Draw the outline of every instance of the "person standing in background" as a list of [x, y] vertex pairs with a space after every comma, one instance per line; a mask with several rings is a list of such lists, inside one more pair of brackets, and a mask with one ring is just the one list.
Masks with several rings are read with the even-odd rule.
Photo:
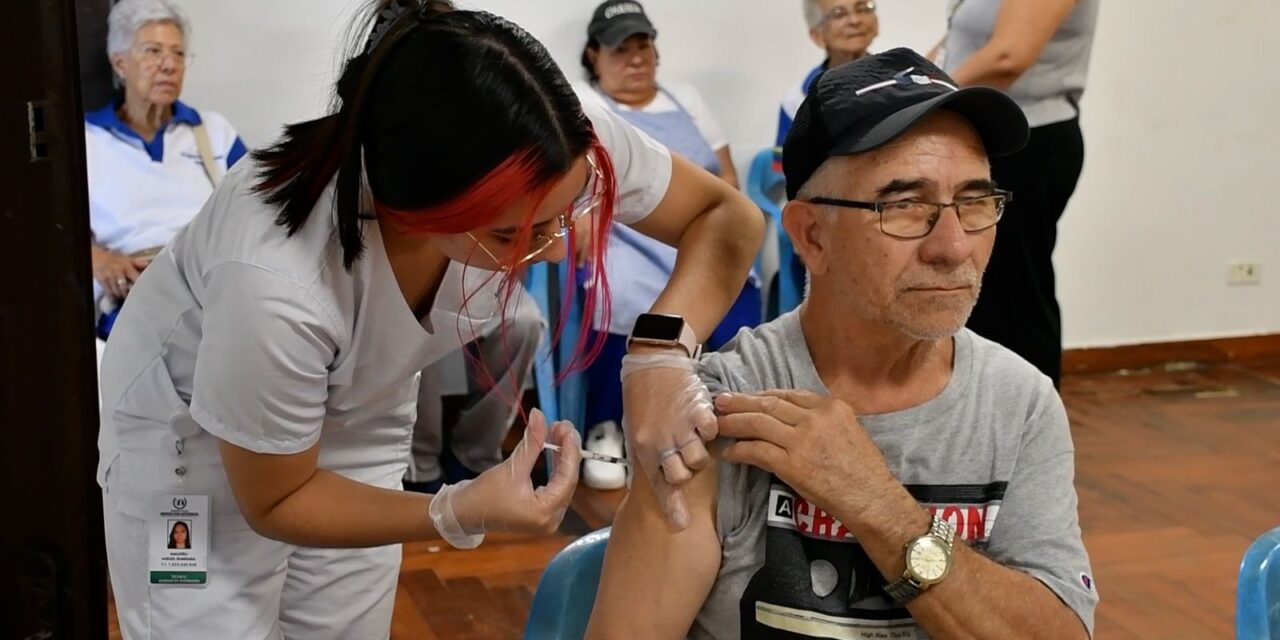
[[967, 325], [976, 332], [1013, 350], [1053, 380], [1055, 387], [1060, 385], [1062, 346], [1061, 313], [1056, 297], [1053, 258], [1058, 222], [1076, 186], [1083, 166], [1084, 148], [1079, 122], [1079, 103], [1083, 94], [1100, 0], [952, 0], [947, 33], [938, 54], [940, 65], [963, 86], [983, 85], [1005, 90], [1022, 108], [1032, 128], [1030, 141], [1021, 152], [992, 160], [992, 174], [998, 185], [1017, 194], [1008, 206], [982, 286], [982, 292]]
[[[658, 83], [655, 76], [659, 57], [655, 42], [657, 32], [638, 1], [610, 0], [599, 5], [592, 16], [581, 60], [590, 84], [574, 87], [583, 102], [607, 108], [672, 151], [738, 188], [738, 178], [731, 158], [727, 139], [697, 90], [688, 84]], [[597, 316], [594, 330], [606, 333], [600, 357], [588, 368], [585, 422], [588, 428], [585, 446], [591, 451], [619, 457], [623, 455], [621, 370], [629, 335], [639, 316], [650, 308], [674, 272], [677, 253], [675, 248], [618, 224], [611, 229], [605, 269], [613, 291], [611, 317], [606, 325]], [[731, 310], [705, 342], [706, 348], [714, 351], [733, 337], [741, 327], [753, 327], [761, 321], [762, 305], [759, 285], [753, 276], [743, 287]], [[597, 489], [619, 489], [625, 485], [625, 471], [618, 465], [585, 461], [583, 475], [587, 485]]]

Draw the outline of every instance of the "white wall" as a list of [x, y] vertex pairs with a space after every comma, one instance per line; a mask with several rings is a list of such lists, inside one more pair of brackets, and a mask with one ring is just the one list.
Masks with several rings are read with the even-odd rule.
[[[1269, 33], [1280, 20], [1280, 3], [1270, 0], [1168, 3], [1162, 0], [1104, 0], [1082, 120], [1088, 156], [1080, 187], [1063, 221], [1057, 260], [1066, 346], [1092, 346], [1280, 332], [1280, 210], [1270, 186], [1280, 182], [1280, 133], [1272, 115], [1280, 106], [1274, 61], [1280, 58], [1280, 41]], [[271, 141], [284, 123], [317, 116], [327, 104], [340, 37], [360, 3], [355, 0], [180, 0], [193, 18], [198, 64], [190, 70], [183, 98], [198, 107], [221, 111], [236, 124], [251, 147]], [[778, 97], [822, 57], [809, 41], [796, 0], [646, 0], [645, 5], [660, 32], [661, 76], [698, 85], [728, 134], [741, 173], [754, 152], [773, 143]], [[578, 58], [594, 0], [462, 0], [461, 4], [506, 15], [544, 41], [571, 79], [579, 78]], [[927, 50], [943, 33], [946, 0], [882, 0], [880, 49], [903, 45]], [[1226, 287], [1227, 262], [1246, 259], [1264, 264], [1260, 286]]]
[[[1270, 0], [1170, 3], [1164, 0], [1103, 0], [1083, 120], [1086, 142], [1086, 165], [1080, 186], [1062, 224], [1060, 247], [1056, 255], [1067, 343], [1096, 345], [1280, 332], [1280, 204], [1275, 200], [1280, 179], [1279, 74], [1268, 67], [1280, 57], [1280, 42], [1272, 28], [1280, 19], [1280, 3]], [[1261, 286], [1226, 287], [1227, 262], [1238, 259], [1263, 262]]]

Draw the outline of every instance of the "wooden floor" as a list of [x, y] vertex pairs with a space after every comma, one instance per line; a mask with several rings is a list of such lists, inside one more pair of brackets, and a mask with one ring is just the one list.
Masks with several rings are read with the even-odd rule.
[[608, 525], [622, 497], [623, 491], [599, 492], [582, 486], [575, 497], [573, 509], [566, 518], [559, 535], [535, 538], [512, 536], [488, 537], [482, 546], [472, 551], [457, 551], [447, 545], [423, 544], [406, 545], [393, 619], [392, 640], [450, 639], [467, 640], [496, 640], [521, 638], [531, 602], [541, 571], [555, 554], [577, 537], [595, 529]]
[[1280, 361], [1268, 364], [1227, 365], [1170, 372], [1139, 372], [1133, 375], [1081, 376], [1067, 379], [1063, 387], [1077, 449], [1077, 488], [1080, 495], [1082, 527], [1102, 599], [1096, 622], [1098, 637], [1108, 640], [1162, 638], [1233, 638], [1235, 583], [1239, 562], [1250, 541], [1265, 531], [1280, 525]]
[[[1244, 365], [1178, 366], [1120, 374], [1068, 376], [1063, 389], [1077, 450], [1077, 482], [1083, 531], [1103, 601], [1097, 613], [1096, 637], [1103, 640], [1146, 639], [1227, 639], [1232, 637], [1236, 570], [1246, 547], [1255, 536], [1280, 524], [1280, 361]], [[621, 495], [581, 490], [560, 535], [537, 538], [492, 537], [477, 551], [459, 552], [442, 545], [415, 544], [406, 546], [392, 632], [394, 639], [519, 639], [541, 568], [575, 536], [607, 523]]]

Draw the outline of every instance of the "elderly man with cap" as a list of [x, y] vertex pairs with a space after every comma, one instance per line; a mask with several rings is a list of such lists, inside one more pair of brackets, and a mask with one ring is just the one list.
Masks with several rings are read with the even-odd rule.
[[1064, 406], [1049, 379], [1012, 352], [963, 328], [975, 301], [1004, 206], [1013, 196], [992, 183], [988, 158], [1016, 152], [1027, 141], [1027, 122], [1014, 102], [994, 88], [958, 88], [944, 72], [914, 52], [897, 48], [824, 73], [801, 107], [783, 153], [788, 195], [783, 222], [811, 274], [811, 289], [801, 308], [746, 333], [702, 362], [702, 376], [715, 396], [723, 441], [712, 464], [690, 480], [691, 526], [671, 532], [647, 484], [635, 483], [615, 522], [588, 637], [701, 638], [1088, 638], [1098, 600], [1078, 523], [1073, 448]]

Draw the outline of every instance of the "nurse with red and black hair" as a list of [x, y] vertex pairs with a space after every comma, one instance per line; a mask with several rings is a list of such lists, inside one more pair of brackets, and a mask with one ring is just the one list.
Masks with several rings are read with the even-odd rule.
[[[454, 10], [447, 2], [384, 1], [374, 8], [372, 27], [337, 82], [337, 108], [326, 117], [289, 126], [280, 141], [235, 167], [201, 211], [143, 274], [125, 305], [104, 356], [99, 476], [103, 491], [110, 572], [124, 637], [365, 638], [388, 636], [402, 541], [438, 539], [469, 549], [491, 531], [548, 532], [557, 528], [577, 483], [580, 444], [574, 426], [531, 415], [524, 438], [510, 458], [476, 478], [427, 495], [398, 490], [406, 469], [420, 370], [474, 339], [476, 331], [507, 308], [529, 262], [562, 260], [573, 248], [573, 226], [589, 216], [601, 252], [611, 224], [624, 224], [679, 248], [679, 259], [646, 335], [635, 335], [625, 395], [635, 414], [632, 457], [666, 497], [676, 527], [686, 521], [678, 485], [707, 462], [703, 441], [714, 436], [714, 421], [691, 357], [740, 292], [764, 232], [761, 216], [747, 200], [715, 177], [673, 155], [604, 109], [582, 106], [543, 46], [516, 25], [489, 13]], [[208, 496], [207, 553], [208, 580], [199, 591], [149, 583], [148, 527], [158, 495]], [[535, 488], [529, 474], [546, 442], [562, 448], [549, 484]], [[584, 317], [588, 322], [610, 295], [596, 255]], [[590, 359], [595, 345], [579, 344], [579, 365]]]

